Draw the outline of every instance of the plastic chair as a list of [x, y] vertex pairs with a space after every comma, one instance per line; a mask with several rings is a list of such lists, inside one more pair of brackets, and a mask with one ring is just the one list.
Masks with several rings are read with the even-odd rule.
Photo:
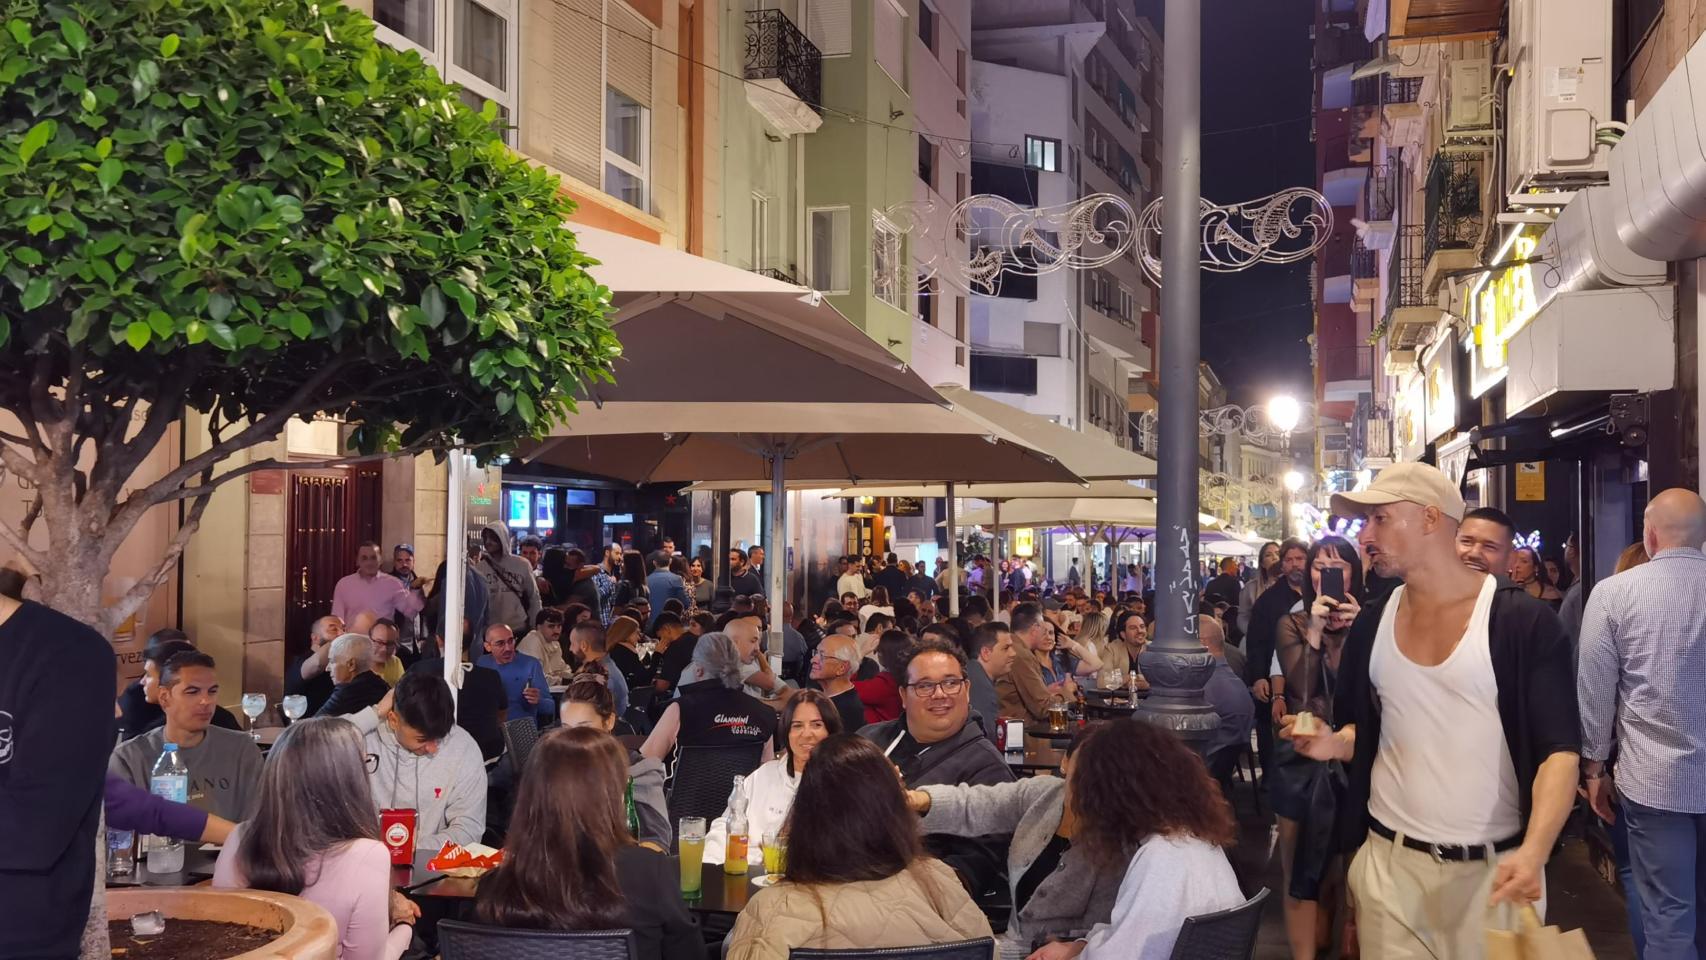
[[993, 937], [947, 943], [889, 948], [866, 948], [828, 949], [794, 948], [789, 951], [789, 960], [864, 960], [868, 958], [923, 960], [990, 960], [994, 946]]
[[513, 770], [518, 780], [532, 751], [539, 739], [539, 728], [533, 716], [507, 720], [502, 731]]
[[632, 960], [638, 953], [632, 929], [589, 931], [553, 931], [501, 928], [451, 920], [441, 920], [437, 927], [442, 960]]
[[673, 824], [685, 817], [702, 817], [708, 821], [721, 815], [726, 807], [735, 775], [748, 775], [762, 763], [763, 743], [753, 743], [730, 746], [680, 746], [668, 795], [669, 815]]
[[1242, 905], [1227, 910], [1187, 918], [1183, 924], [1171, 955], [1172, 960], [1250, 960], [1254, 952], [1263, 906], [1270, 892], [1266, 887]]

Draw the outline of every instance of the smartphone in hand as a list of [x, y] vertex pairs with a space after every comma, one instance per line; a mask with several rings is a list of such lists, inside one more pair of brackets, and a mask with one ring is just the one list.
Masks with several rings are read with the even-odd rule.
[[1343, 568], [1337, 567], [1326, 567], [1320, 570], [1320, 595], [1342, 603], [1346, 600], [1345, 583], [1345, 572]]

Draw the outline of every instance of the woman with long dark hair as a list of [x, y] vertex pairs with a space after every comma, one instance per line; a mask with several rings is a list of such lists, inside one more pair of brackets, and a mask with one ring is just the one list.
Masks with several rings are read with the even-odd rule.
[[698, 931], [679, 897], [677, 869], [664, 853], [637, 845], [628, 829], [623, 801], [629, 769], [621, 747], [606, 731], [585, 727], [569, 727], [551, 731], [538, 742], [521, 778], [505, 846], [505, 862], [481, 880], [473, 908], [477, 921], [494, 926], [563, 931], [633, 928], [638, 945], [636, 960], [702, 960], [703, 950]]
[[[1308, 548], [1303, 597], [1277, 625], [1274, 661], [1278, 667], [1270, 678], [1273, 722], [1278, 723], [1287, 714], [1311, 713], [1329, 731], [1334, 723], [1334, 696], [1341, 650], [1364, 596], [1363, 571], [1358, 547], [1343, 538], [1328, 535]], [[1276, 738], [1274, 763], [1269, 776], [1269, 795], [1278, 820], [1278, 841], [1285, 884], [1283, 902], [1287, 933], [1293, 960], [1309, 960], [1317, 955], [1320, 893], [1333, 855], [1329, 834], [1302, 826], [1334, 814], [1322, 806], [1331, 791], [1324, 792], [1322, 778], [1334, 775], [1325, 766], [1297, 753], [1288, 739]], [[1322, 594], [1323, 575], [1336, 569], [1343, 583], [1343, 600]]]
[[1561, 607], [1562, 595], [1552, 583], [1537, 551], [1530, 547], [1519, 547], [1513, 552], [1509, 573], [1511, 580], [1531, 596], [1546, 603], [1555, 611]]
[[792, 948], [879, 948], [953, 942], [992, 935], [988, 921], [967, 894], [950, 868], [924, 854], [916, 819], [910, 812], [895, 768], [874, 744], [853, 734], [839, 734], [819, 743], [804, 770], [788, 823], [789, 842], [783, 883], [759, 892], [739, 915], [730, 938], [727, 960], [785, 960]]
[[924, 833], [971, 837], [1011, 833], [1007, 859], [1013, 914], [999, 944], [1002, 958], [1024, 958], [1051, 939], [1077, 937], [1112, 920], [1134, 857], [1157, 836], [1185, 845], [1183, 853], [1170, 849], [1155, 859], [1179, 862], [1181, 876], [1168, 878], [1163, 867], [1146, 868], [1156, 887], [1195, 883], [1183, 877], [1183, 867], [1205, 872], [1202, 886], [1164, 894], [1146, 889], [1141, 896], [1176, 906], [1165, 948], [1152, 955], [1166, 957], [1183, 917], [1236, 904], [1237, 884], [1219, 848], [1235, 841], [1232, 813], [1200, 760], [1173, 737], [1148, 724], [1118, 721], [1093, 725], [1077, 736], [1068, 750], [1061, 777], [1038, 777], [990, 786], [931, 785], [908, 793], [908, 806], [922, 814]]
[[[667, 807], [664, 767], [660, 761], [648, 758], [635, 750], [625, 748], [628, 760], [628, 773], [639, 823], [638, 841], [652, 844], [660, 850], [667, 850], [673, 838]], [[596, 662], [588, 665], [587, 670], [572, 677], [561, 699], [560, 719], [564, 727], [589, 727], [614, 734], [618, 723], [614, 697], [609, 688], [607, 675], [601, 672], [603, 665]]]
[[260, 806], [252, 819], [237, 826], [217, 858], [213, 887], [266, 890], [298, 896], [320, 905], [331, 913], [339, 929], [338, 957], [342, 960], [394, 960], [408, 947], [418, 908], [390, 888], [390, 853], [380, 840], [375, 807], [364, 762], [366, 747], [357, 727], [342, 718], [316, 717], [290, 724], [274, 745], [261, 772]]
[[[820, 743], [828, 737], [842, 732], [839, 712], [832, 700], [819, 690], [801, 689], [789, 700], [782, 712], [779, 734], [781, 753], [745, 778], [749, 838], [748, 857], [751, 864], [762, 864], [761, 841], [785, 833], [787, 821], [806, 765]], [[705, 863], [722, 864], [725, 858], [729, 809], [709, 826], [704, 857]]]

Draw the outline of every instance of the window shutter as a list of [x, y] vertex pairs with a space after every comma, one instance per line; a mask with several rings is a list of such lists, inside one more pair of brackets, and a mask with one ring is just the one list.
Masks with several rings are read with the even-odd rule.
[[823, 56], [849, 55], [852, 50], [852, 0], [807, 0], [806, 34]]
[[894, 0], [871, 0], [874, 11], [874, 57], [879, 65], [902, 89], [906, 89], [905, 60], [906, 28], [904, 13], [895, 5]]
[[1024, 353], [1030, 356], [1044, 356], [1055, 357], [1060, 355], [1060, 325], [1052, 322], [1024, 321]]
[[608, 76], [609, 84], [647, 108], [652, 109], [653, 55], [653, 32], [650, 23], [616, 0], [607, 3], [608, 37]]
[[600, 182], [604, 93], [601, 81], [603, 0], [555, 0], [539, 6], [552, 20], [555, 54], [550, 72], [551, 103], [548, 110], [551, 133], [547, 146], [550, 163], [564, 173], [594, 186]]

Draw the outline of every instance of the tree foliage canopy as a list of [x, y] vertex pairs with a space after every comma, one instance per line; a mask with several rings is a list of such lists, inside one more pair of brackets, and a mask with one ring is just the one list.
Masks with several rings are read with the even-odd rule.
[[[67, 483], [74, 501], [38, 503], [50, 522], [96, 522], [122, 538], [137, 511], [164, 500], [200, 497], [223, 477], [213, 464], [246, 446], [273, 439], [291, 416], [333, 415], [352, 423], [351, 444], [359, 454], [472, 445], [493, 453], [568, 414], [579, 381], [607, 377], [619, 349], [607, 321], [608, 293], [591, 279], [563, 218], [572, 210], [554, 180], [507, 149], [490, 103], [476, 113], [415, 54], [376, 43], [370, 19], [331, 0], [10, 0], [0, 3], [0, 403], [24, 425], [21, 435], [0, 434], [0, 465], [41, 484]], [[147, 490], [120, 499], [121, 484], [186, 408], [206, 412], [215, 447]], [[97, 456], [92, 466], [77, 466], [85, 443]]]

